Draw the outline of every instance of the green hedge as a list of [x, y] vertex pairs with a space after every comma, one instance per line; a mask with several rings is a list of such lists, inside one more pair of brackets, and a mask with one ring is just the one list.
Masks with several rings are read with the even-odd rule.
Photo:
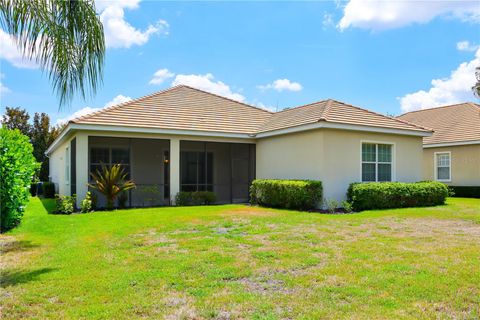
[[372, 182], [370, 183], [352, 183], [349, 187], [347, 194], [348, 199], [352, 202], [353, 208], [356, 211], [376, 209], [412, 207], [431, 206], [444, 204], [449, 194], [448, 188], [445, 184], [438, 182], [422, 182], [412, 183], [390, 182]]
[[480, 198], [480, 186], [449, 186], [450, 190], [453, 191], [453, 197], [477, 198]]
[[216, 195], [214, 192], [202, 191], [198, 191], [194, 192], [180, 192], [176, 194], [175, 201], [175, 205], [180, 206], [204, 205], [210, 205], [216, 203]]
[[12, 228], [19, 224], [23, 215], [23, 210], [28, 201], [30, 194], [30, 186], [32, 182], [32, 178], [39, 166], [33, 155], [33, 148], [28, 137], [24, 135], [18, 130], [9, 130], [4, 128], [0, 128], [0, 211], [1, 215], [0, 226], [0, 231], [3, 232]]
[[320, 205], [323, 197], [323, 190], [321, 181], [305, 180], [277, 180], [259, 179], [253, 181], [250, 190], [251, 203], [269, 207], [284, 208], [290, 209], [305, 210], [313, 209]]

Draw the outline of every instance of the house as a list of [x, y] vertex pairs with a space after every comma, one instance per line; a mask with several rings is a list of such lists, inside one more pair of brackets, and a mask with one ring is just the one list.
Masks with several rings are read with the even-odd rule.
[[78, 202], [86, 195], [90, 171], [97, 169], [102, 164], [121, 163], [138, 186], [129, 193], [127, 206], [167, 205], [173, 202], [178, 191], [206, 190], [215, 192], [219, 203], [238, 203], [248, 201], [251, 181], [256, 178], [301, 179], [314, 179], [323, 181], [325, 198], [344, 199], [349, 184], [358, 181], [397, 181], [414, 182], [422, 179], [422, 138], [431, 136], [431, 130], [403, 120], [389, 117], [333, 100], [326, 100], [274, 113], [242, 103], [186, 86], [181, 85], [71, 120], [47, 151], [50, 158], [50, 177], [60, 194], [77, 194]]
[[452, 186], [480, 186], [480, 105], [472, 103], [463, 103], [452, 105], [410, 112], [402, 115], [398, 119], [404, 120], [434, 129], [434, 134], [423, 138], [423, 179], [441, 181]]

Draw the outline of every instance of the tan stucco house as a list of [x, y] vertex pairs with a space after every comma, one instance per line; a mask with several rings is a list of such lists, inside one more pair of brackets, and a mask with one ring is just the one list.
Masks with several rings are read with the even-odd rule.
[[399, 119], [415, 123], [435, 130], [432, 136], [423, 137], [423, 178], [426, 180], [435, 180], [440, 181], [452, 186], [480, 186], [480, 105], [473, 103], [463, 103], [452, 105], [410, 112], [400, 116]]
[[47, 151], [50, 158], [50, 177], [60, 194], [77, 194], [78, 202], [86, 195], [90, 172], [102, 164], [121, 163], [138, 186], [129, 193], [128, 205], [133, 206], [172, 204], [178, 191], [206, 190], [215, 192], [219, 203], [248, 202], [250, 182], [256, 178], [301, 179], [314, 179], [323, 181], [325, 198], [344, 199], [349, 183], [361, 181], [397, 181], [414, 182], [422, 179], [422, 138], [432, 136], [431, 130], [410, 122], [386, 116], [333, 100], [327, 100], [284, 110], [275, 113], [186, 86], [182, 85], [71, 120]]

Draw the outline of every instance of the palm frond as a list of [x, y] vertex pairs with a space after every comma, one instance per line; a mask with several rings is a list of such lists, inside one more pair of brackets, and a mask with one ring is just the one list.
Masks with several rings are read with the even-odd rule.
[[103, 28], [102, 24], [96, 12], [93, 0], [0, 0], [0, 26], [14, 37], [20, 50], [26, 58], [33, 59], [47, 72], [54, 89], [58, 94], [60, 102], [60, 107], [71, 101], [75, 93], [79, 92], [83, 98], [95, 94], [102, 82], [105, 47]]

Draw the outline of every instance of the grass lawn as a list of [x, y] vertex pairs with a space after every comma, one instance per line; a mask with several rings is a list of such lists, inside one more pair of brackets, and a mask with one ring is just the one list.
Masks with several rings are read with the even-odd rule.
[[199, 207], [137, 209], [66, 216], [47, 215], [54, 202], [32, 198], [20, 227], [0, 237], [1, 255], [0, 317], [4, 319], [37, 318], [95, 318], [125, 319], [138, 318], [197, 319], [229, 319], [396, 318], [442, 318], [480, 319], [480, 199], [449, 199], [446, 206], [365, 212], [351, 215], [327, 215], [257, 208], [238, 205]]

